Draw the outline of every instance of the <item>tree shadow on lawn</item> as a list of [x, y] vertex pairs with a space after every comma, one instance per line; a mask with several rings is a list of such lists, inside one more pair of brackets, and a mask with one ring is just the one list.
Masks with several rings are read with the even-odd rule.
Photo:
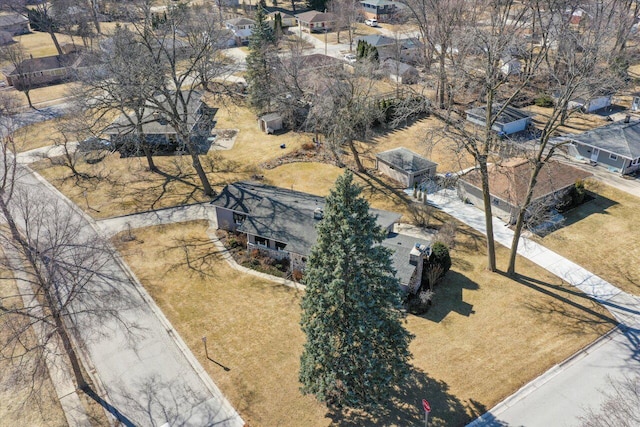
[[385, 426], [396, 425], [400, 426], [421, 425], [424, 421], [424, 411], [421, 403], [423, 399], [428, 399], [432, 409], [429, 418], [429, 425], [433, 427], [448, 426], [463, 426], [472, 419], [486, 412], [486, 407], [472, 399], [465, 403], [449, 392], [449, 386], [444, 382], [431, 378], [424, 372], [413, 366], [407, 380], [400, 386], [395, 389], [389, 400], [375, 409], [368, 412], [349, 409], [329, 409], [327, 416], [332, 420], [335, 425], [344, 427], [369, 426]]
[[433, 304], [425, 314], [419, 317], [438, 323], [442, 321], [452, 311], [467, 317], [475, 313], [473, 309], [473, 305], [463, 301], [463, 290], [479, 290], [479, 285], [459, 272], [450, 270], [445, 276], [435, 290], [435, 294]]
[[608, 211], [606, 210], [618, 204], [617, 202], [593, 192], [587, 190], [587, 196], [592, 199], [586, 201], [582, 204], [564, 213], [565, 220], [559, 228], [562, 229], [582, 220], [594, 214], [609, 215]]
[[[553, 314], [561, 314], [563, 318], [556, 318], [556, 322], [562, 323], [562, 326], [568, 331], [565, 333], [584, 333], [585, 328], [591, 327], [594, 330], [600, 329], [600, 325], [607, 324], [613, 326], [617, 326], [618, 322], [613, 316], [600, 313], [590, 307], [574, 299], [581, 299], [590, 301], [594, 306], [597, 302], [585, 294], [577, 290], [571, 288], [570, 285], [557, 285], [522, 275], [518, 274], [512, 280], [518, 283], [555, 299], [555, 301], [550, 302], [546, 301], [540, 302], [529, 300], [524, 305], [531, 310], [536, 312], [550, 315]], [[572, 318], [575, 322], [567, 322], [562, 319]], [[506, 273], [500, 271], [497, 273], [508, 277]], [[569, 310], [569, 306], [570, 306], [579, 310]], [[549, 317], [549, 321], [553, 318]]]

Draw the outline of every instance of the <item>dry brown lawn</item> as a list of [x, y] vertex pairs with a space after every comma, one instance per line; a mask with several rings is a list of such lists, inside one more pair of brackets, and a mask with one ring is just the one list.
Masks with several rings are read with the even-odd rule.
[[[0, 425], [13, 426], [21, 425], [39, 427], [58, 427], [67, 425], [65, 417], [50, 379], [45, 372], [41, 378], [32, 378], [31, 375], [37, 363], [32, 359], [33, 355], [28, 357], [19, 364], [0, 358], [0, 410]], [[0, 292], [3, 296], [14, 295], [18, 292], [14, 282], [7, 280], [3, 280]], [[4, 341], [8, 334], [7, 330], [0, 328], [0, 341]]]
[[[606, 118], [597, 114], [590, 114], [576, 113], [569, 118], [565, 123], [565, 125], [559, 127], [557, 132], [574, 134], [584, 132], [607, 124]], [[552, 112], [552, 108], [545, 108], [533, 105], [522, 108], [526, 111], [533, 112], [539, 116], [533, 118], [534, 124], [544, 125], [544, 121], [549, 117]]]
[[[312, 397], [300, 395], [297, 375], [304, 337], [299, 328], [301, 292], [238, 272], [214, 255], [201, 271], [203, 276], [176, 264], [185, 256], [176, 243], [178, 238], [201, 242], [206, 241], [206, 222], [193, 222], [136, 230], [136, 241], [126, 243], [116, 237], [114, 241], [141, 281], [231, 403], [251, 426], [305, 426], [418, 425], [421, 421], [420, 399], [427, 397], [434, 407], [431, 419], [433, 426], [456, 426], [483, 412], [527, 382], [589, 343], [616, 324], [603, 309], [557, 279], [522, 259], [519, 264], [525, 279], [517, 283], [502, 275], [485, 272], [484, 239], [462, 226], [452, 255], [454, 260], [452, 269], [436, 294], [435, 306], [423, 317], [408, 316], [406, 326], [416, 336], [410, 348], [414, 356], [412, 377], [397, 392], [387, 406], [376, 416], [353, 412], [329, 412]], [[231, 369], [225, 372], [217, 363], [206, 360], [201, 340], [204, 334], [208, 338], [210, 358]], [[215, 254], [214, 246], [201, 246], [201, 254]], [[507, 259], [506, 249], [499, 248], [498, 259]]]
[[61, 119], [54, 119], [37, 123], [23, 127], [15, 131], [13, 134], [17, 152], [23, 152], [42, 147], [53, 145], [62, 136], [58, 130], [58, 125]]
[[568, 213], [565, 226], [540, 240], [543, 245], [555, 251], [627, 292], [640, 296], [640, 249], [632, 237], [636, 231], [636, 226], [640, 221], [640, 199], [601, 183], [588, 181], [587, 188], [595, 193], [595, 199], [588, 202]]

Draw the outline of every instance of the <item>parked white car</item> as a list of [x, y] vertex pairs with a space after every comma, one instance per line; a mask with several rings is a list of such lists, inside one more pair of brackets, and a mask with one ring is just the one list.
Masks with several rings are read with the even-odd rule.
[[378, 25], [378, 23], [377, 19], [367, 19], [364, 21], [366, 25], [373, 27], [377, 27]]
[[349, 63], [355, 63], [357, 60], [357, 58], [355, 54], [346, 54], [344, 57], [345, 61]]

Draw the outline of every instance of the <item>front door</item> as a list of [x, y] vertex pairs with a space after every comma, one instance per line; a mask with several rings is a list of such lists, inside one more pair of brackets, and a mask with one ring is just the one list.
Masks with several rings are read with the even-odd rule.
[[591, 155], [591, 159], [589, 159], [593, 162], [597, 162], [599, 154], [599, 149], [597, 148], [593, 148]]

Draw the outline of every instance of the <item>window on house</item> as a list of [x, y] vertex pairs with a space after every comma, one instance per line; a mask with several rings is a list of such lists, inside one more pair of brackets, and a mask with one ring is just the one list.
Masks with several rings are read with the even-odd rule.
[[283, 251], [285, 248], [287, 243], [275, 242], [275, 246], [276, 250]]
[[255, 240], [256, 245], [267, 247], [268, 247], [268, 239], [258, 236], [257, 237], [256, 235]]
[[244, 221], [246, 219], [246, 215], [233, 212], [233, 219], [235, 224], [237, 225], [241, 225]]
[[614, 154], [610, 154], [609, 157], [612, 160], [617, 160], [618, 158], [618, 156]]

